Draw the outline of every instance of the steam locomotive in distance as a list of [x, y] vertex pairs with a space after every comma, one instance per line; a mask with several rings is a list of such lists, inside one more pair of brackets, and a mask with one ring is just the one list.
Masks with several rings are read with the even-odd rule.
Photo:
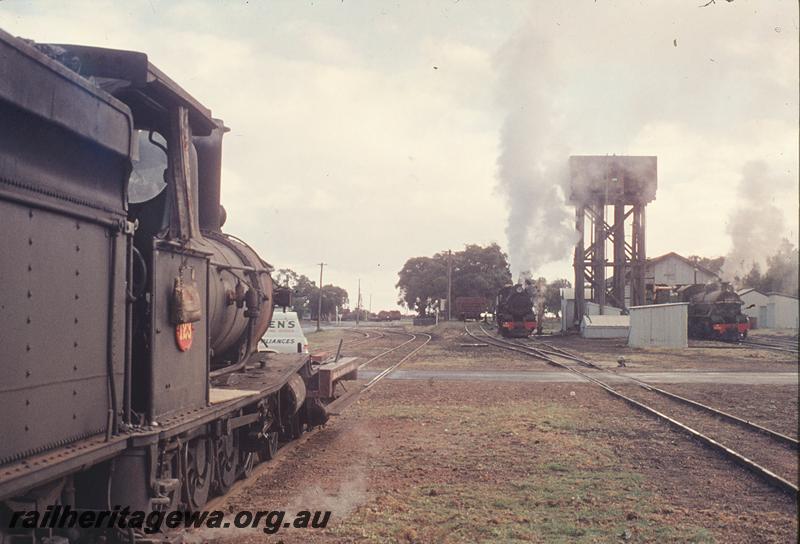
[[749, 319], [742, 311], [743, 302], [729, 283], [716, 282], [704, 285], [700, 284], [689, 285], [679, 288], [677, 292], [681, 302], [688, 302], [688, 332], [690, 337], [734, 341], [746, 338], [749, 328]]
[[505, 337], [529, 337], [535, 330], [540, 330], [540, 325], [537, 320], [537, 313], [535, 307], [535, 289], [530, 283], [526, 284], [509, 285], [502, 287], [498, 292], [496, 304], [496, 321], [499, 333]]
[[692, 284], [680, 287], [676, 289], [666, 288], [656, 289], [654, 303], [681, 302], [689, 303], [688, 310], [688, 334], [690, 338], [735, 341], [746, 338], [749, 328], [749, 319], [742, 311], [743, 301], [728, 282], [713, 282], [706, 284]]
[[201, 509], [211, 494], [223, 494], [260, 459], [270, 459], [280, 441], [299, 436], [306, 427], [325, 423], [338, 373], [312, 363], [307, 354], [272, 355], [257, 351], [257, 344], [269, 325], [274, 306], [289, 305], [287, 293], [274, 289], [269, 266], [248, 244], [221, 231], [226, 216], [220, 204], [222, 136], [228, 129], [210, 111], [148, 61], [146, 54], [79, 46], [31, 44], [0, 31], [0, 264], [0, 332], [2, 336], [0, 406], [0, 542], [111, 542], [138, 538], [130, 527], [79, 533], [75, 530], [8, 528], [11, 511], [44, 512], [49, 505], [68, 506], [72, 511], [92, 512], [121, 508], [145, 512]]

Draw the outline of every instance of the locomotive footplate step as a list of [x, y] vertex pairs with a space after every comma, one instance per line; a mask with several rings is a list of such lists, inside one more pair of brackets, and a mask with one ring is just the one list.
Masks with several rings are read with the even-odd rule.
[[177, 434], [199, 424], [208, 422], [230, 411], [247, 405], [255, 399], [275, 392], [285, 385], [291, 377], [306, 364], [308, 355], [304, 354], [276, 354], [260, 352], [251, 357], [243, 371], [234, 372], [215, 381], [225, 380], [225, 385], [216, 384], [210, 390], [210, 405], [205, 408], [190, 410], [172, 415], [158, 421], [161, 428], [161, 438]]
[[209, 391], [209, 400], [212, 405], [218, 404], [244, 397], [253, 395], [257, 395], [258, 392], [253, 390], [220, 388], [212, 387]]
[[251, 357], [243, 372], [237, 372], [229, 374], [220, 379], [214, 380], [214, 385], [211, 390], [228, 391], [238, 390], [247, 391], [251, 394], [258, 393], [264, 394], [276, 391], [286, 383], [292, 375], [298, 371], [306, 362], [308, 358], [308, 354], [280, 354], [259, 352]]
[[[209, 400], [212, 405], [217, 405], [230, 401], [250, 396], [258, 396], [276, 391], [286, 383], [293, 374], [302, 367], [308, 356], [304, 354], [276, 354], [260, 352], [252, 357], [244, 372], [232, 373], [224, 377], [227, 381], [224, 385], [216, 384], [209, 390]], [[263, 362], [264, 367], [260, 368]]]

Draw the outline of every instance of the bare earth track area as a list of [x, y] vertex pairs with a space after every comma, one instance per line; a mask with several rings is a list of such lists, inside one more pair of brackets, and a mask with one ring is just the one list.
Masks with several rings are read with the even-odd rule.
[[[332, 510], [327, 529], [285, 529], [271, 536], [259, 529], [229, 529], [196, 534], [197, 539], [230, 542], [793, 542], [797, 539], [797, 501], [684, 435], [632, 408], [595, 386], [583, 383], [547, 383], [498, 381], [398, 380], [383, 380], [332, 421], [285, 449], [255, 477], [221, 502], [221, 510]], [[640, 351], [576, 339], [557, 339], [567, 348], [612, 364], [621, 350], [635, 370], [740, 371], [759, 373], [797, 371], [797, 362], [785, 353], [730, 349], [722, 356], [717, 348]], [[793, 436], [797, 436], [797, 385], [666, 384], [665, 388]], [[462, 336], [463, 325], [451, 324], [424, 330], [434, 335], [433, 341], [401, 367], [405, 369], [515, 370], [529, 372], [554, 371], [549, 365], [491, 347], [464, 346], [475, 341]], [[341, 329], [309, 334], [312, 349], [318, 338], [333, 346], [344, 337], [343, 354], [369, 358], [403, 341], [402, 336], [390, 334], [360, 343], [365, 336]]]

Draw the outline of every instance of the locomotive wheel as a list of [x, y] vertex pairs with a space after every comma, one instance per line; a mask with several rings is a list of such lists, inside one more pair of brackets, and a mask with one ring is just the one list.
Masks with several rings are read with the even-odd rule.
[[221, 494], [227, 493], [235, 481], [238, 475], [239, 462], [240, 456], [239, 449], [234, 442], [234, 438], [232, 434], [228, 434], [219, 438], [216, 443], [216, 469], [215, 488]]
[[304, 430], [303, 425], [300, 414], [299, 412], [292, 417], [291, 422], [290, 434], [292, 439], [297, 439], [301, 437]]
[[213, 443], [204, 436], [191, 441], [183, 447], [182, 458], [182, 474], [184, 499], [187, 506], [190, 510], [199, 510], [204, 506], [208, 499], [213, 477]]
[[270, 431], [265, 434], [264, 441], [265, 442], [263, 452], [264, 460], [270, 460], [274, 458], [276, 454], [278, 447], [278, 431]]

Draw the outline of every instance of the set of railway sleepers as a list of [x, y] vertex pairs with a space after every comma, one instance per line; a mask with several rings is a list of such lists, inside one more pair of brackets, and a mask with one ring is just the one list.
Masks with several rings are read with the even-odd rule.
[[[705, 445], [760, 477], [773, 487], [797, 497], [798, 492], [796, 463], [798, 451], [797, 441], [782, 435], [782, 439], [775, 439], [778, 433], [703, 405], [706, 415], [698, 415], [694, 401], [685, 402], [678, 408], [666, 399], [674, 401], [677, 396], [670, 394], [658, 396], [658, 392], [667, 393], [639, 380], [630, 379], [639, 396], [632, 396], [618, 386], [612, 387], [597, 376], [613, 372], [600, 369], [590, 361], [560, 348], [541, 349], [496, 338], [481, 327], [483, 334], [488, 338], [488, 342], [500, 348], [526, 354], [579, 375], [588, 381], [601, 387], [616, 397], [688, 434]], [[692, 421], [701, 423], [702, 427], [721, 434], [723, 440], [745, 444], [751, 441], [759, 445], [754, 449], [748, 447], [748, 451], [755, 454], [769, 466], [765, 466], [667, 413], [662, 412], [659, 407], [686, 420], [692, 414]], [[719, 428], [724, 428], [722, 421], [746, 433], [744, 440], [729, 428], [720, 432]], [[593, 367], [589, 372], [577, 369], [576, 365]], [[715, 423], [709, 424], [708, 418], [716, 416]], [[479, 338], [467, 328], [467, 333], [474, 338]], [[766, 448], [767, 453], [759, 453], [759, 448]]]

